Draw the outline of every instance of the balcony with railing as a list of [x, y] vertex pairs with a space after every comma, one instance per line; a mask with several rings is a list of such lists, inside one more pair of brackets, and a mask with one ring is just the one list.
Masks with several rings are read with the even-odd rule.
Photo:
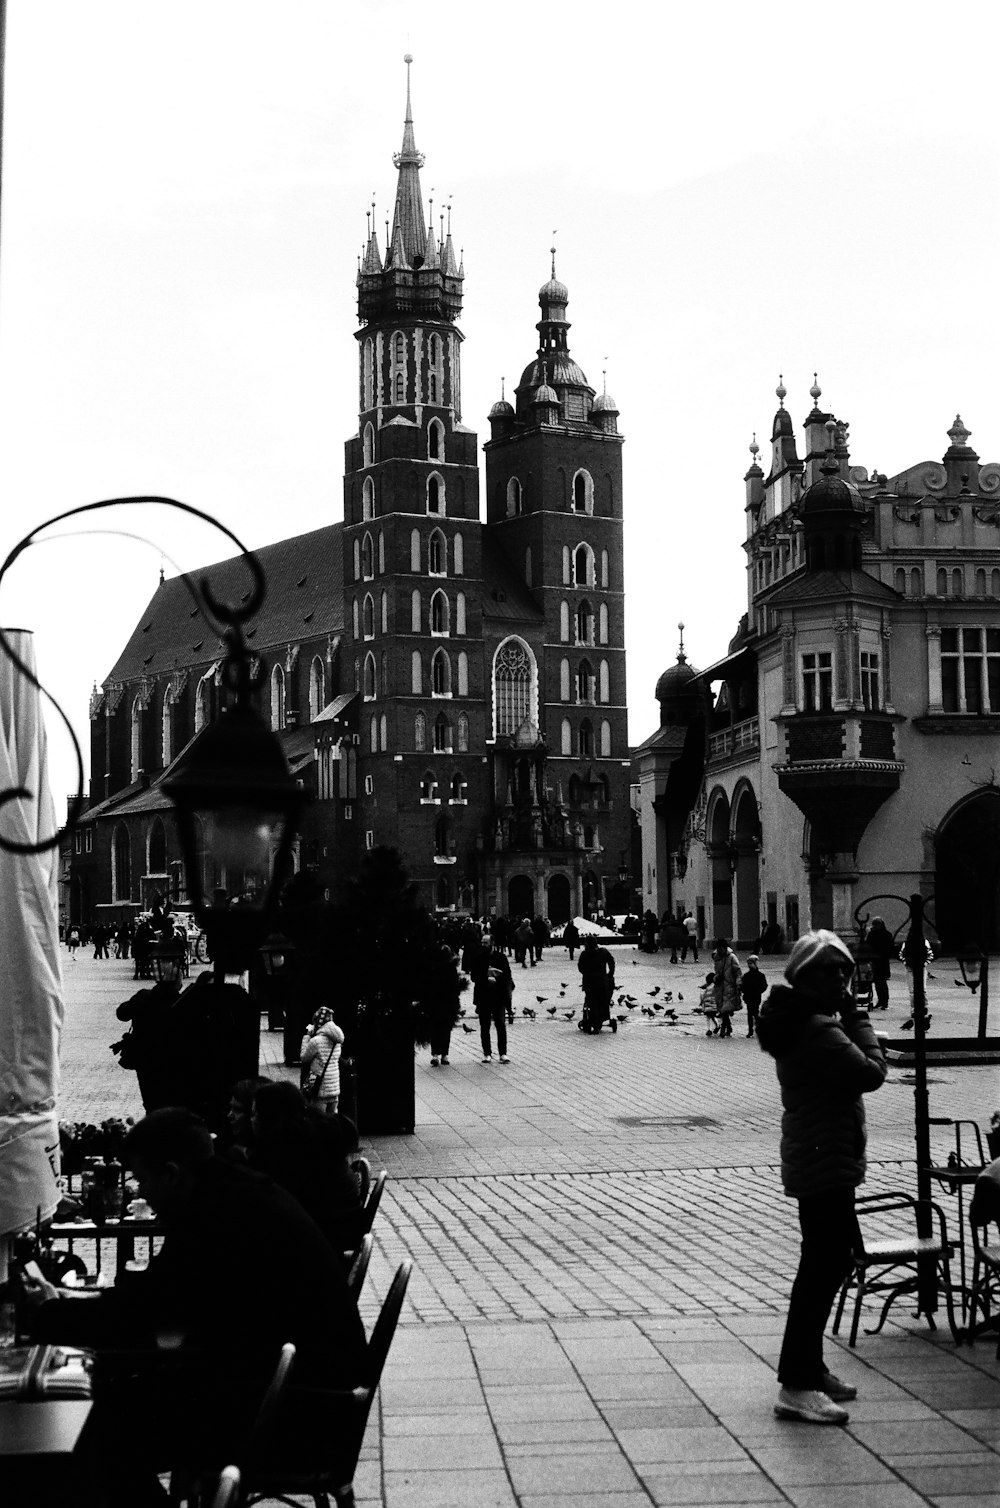
[[759, 718], [755, 716], [710, 735], [708, 757], [710, 763], [735, 758], [756, 756], [760, 746]]

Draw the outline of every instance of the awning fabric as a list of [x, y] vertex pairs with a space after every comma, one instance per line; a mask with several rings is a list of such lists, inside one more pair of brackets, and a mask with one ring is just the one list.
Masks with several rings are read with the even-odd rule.
[[[57, 920], [58, 850], [54, 848], [40, 855], [11, 854], [0, 848], [0, 1172], [0, 1281], [5, 1277], [10, 1236], [33, 1225], [40, 1206], [43, 1219], [54, 1213], [59, 1196], [56, 1180], [59, 1168], [58, 1110], [59, 1046], [63, 1017], [63, 996]], [[0, 831], [6, 839], [31, 843], [53, 835], [58, 827], [48, 781], [46, 743], [38, 691], [23, 677], [0, 647], [0, 791], [23, 786], [31, 795], [0, 807]], [[5, 637], [21, 660], [34, 669], [33, 635], [24, 630], [4, 630]]]

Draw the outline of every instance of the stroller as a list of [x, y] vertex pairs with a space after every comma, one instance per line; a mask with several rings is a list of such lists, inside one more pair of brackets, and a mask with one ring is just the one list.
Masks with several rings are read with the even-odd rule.
[[585, 993], [582, 1020], [577, 1024], [580, 1031], [592, 1034], [599, 1034], [605, 1022], [609, 1025], [613, 1033], [617, 1034], [618, 1022], [611, 1014], [610, 1007], [613, 994], [613, 982], [607, 981], [599, 994], [596, 989]]

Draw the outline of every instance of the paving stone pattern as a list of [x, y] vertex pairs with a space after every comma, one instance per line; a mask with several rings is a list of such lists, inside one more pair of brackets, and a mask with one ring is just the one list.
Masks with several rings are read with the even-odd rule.
[[[578, 975], [562, 953], [515, 974], [517, 1021], [510, 1035], [511, 1064], [483, 1065], [471, 1005], [446, 1068], [431, 1069], [426, 1050], [417, 1055], [417, 1134], [378, 1139], [365, 1150], [390, 1173], [362, 1310], [369, 1325], [397, 1263], [412, 1255], [415, 1272], [355, 1481], [364, 1508], [478, 1508], [781, 1503], [896, 1508], [922, 1503], [1000, 1506], [1000, 1371], [991, 1342], [955, 1349], [946, 1326], [933, 1333], [901, 1303], [880, 1335], [831, 1343], [833, 1368], [861, 1389], [846, 1430], [791, 1425], [773, 1418], [774, 1368], [797, 1251], [796, 1207], [782, 1196], [776, 1156], [779, 1107], [773, 1065], [745, 1035], [744, 1014], [731, 1041], [706, 1038], [703, 1020], [690, 1010], [707, 963], [677, 965], [628, 950], [617, 951], [619, 984], [635, 1003], [617, 1036], [580, 1034]], [[66, 957], [67, 1019], [64, 1033], [62, 1115], [70, 1120], [141, 1113], [133, 1075], [118, 1068], [107, 1046], [120, 1033], [113, 1006], [134, 990], [130, 963]], [[897, 1070], [880, 1094], [868, 1097], [871, 1160], [867, 1189], [914, 1188], [912, 1075]], [[996, 1068], [946, 1067], [931, 1072], [931, 1113], [985, 1121], [1000, 1100]], [[958, 1034], [975, 1020], [975, 1002], [951, 982], [958, 971], [939, 959], [929, 989], [935, 1032]], [[264, 1072], [298, 1077], [280, 1065], [280, 1036], [262, 1035]], [[889, 1030], [907, 1014], [905, 983], [894, 979]], [[644, 1014], [672, 990], [677, 1025]], [[952, 1226], [956, 1199], [937, 1191]]]

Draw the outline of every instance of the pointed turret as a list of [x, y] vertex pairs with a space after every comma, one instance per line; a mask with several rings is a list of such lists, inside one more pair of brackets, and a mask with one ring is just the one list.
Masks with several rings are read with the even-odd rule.
[[568, 346], [569, 321], [565, 320], [569, 294], [566, 286], [555, 277], [555, 250], [553, 246], [550, 278], [539, 290], [538, 299], [542, 317], [536, 326], [540, 338], [537, 357], [524, 371], [516, 390], [518, 419], [531, 423], [537, 389], [552, 386], [565, 419], [589, 421], [595, 393], [579, 365], [571, 358]]
[[424, 161], [423, 154], [416, 150], [412, 116], [410, 82], [411, 55], [407, 54], [404, 59], [407, 67], [407, 86], [406, 109], [402, 149], [392, 157], [398, 172], [398, 179], [393, 221], [392, 241], [394, 248], [398, 232], [406, 259], [406, 265], [417, 269], [424, 261], [426, 239], [419, 173]]

